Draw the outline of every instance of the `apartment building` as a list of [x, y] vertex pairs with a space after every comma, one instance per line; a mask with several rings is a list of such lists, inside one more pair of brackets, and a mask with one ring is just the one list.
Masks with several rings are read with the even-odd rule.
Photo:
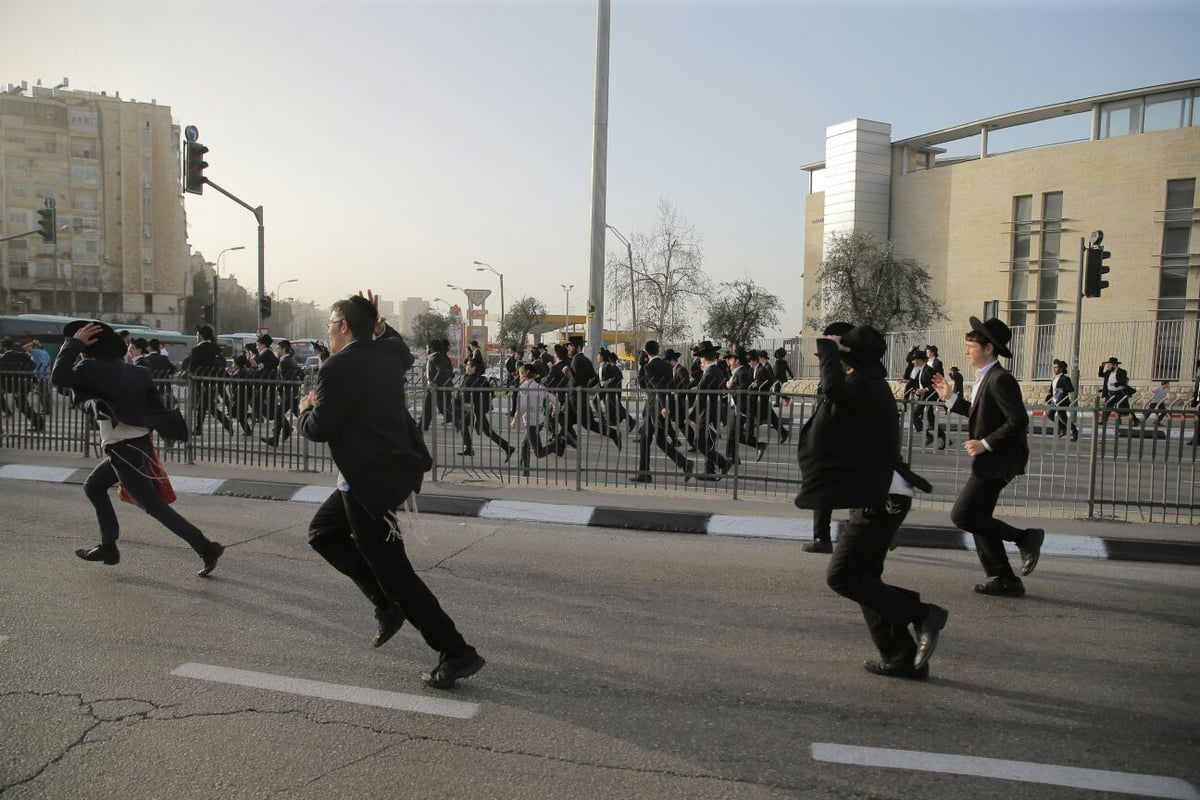
[[0, 313], [37, 313], [94, 316], [176, 330], [182, 326], [183, 299], [189, 292], [185, 217], [180, 188], [180, 128], [172, 122], [170, 106], [121, 98], [118, 93], [73, 91], [64, 82], [54, 88], [7, 84], [0, 95], [0, 236], [37, 229], [37, 211], [51, 197], [57, 210], [57, 242], [47, 244], [37, 234], [0, 243]]
[[[1082, 300], [1080, 367], [1083, 376], [1112, 354], [1135, 364], [1137, 377], [1191, 381], [1197, 357], [1200, 310], [1200, 213], [1196, 190], [1200, 175], [1200, 80], [1188, 80], [1020, 110], [895, 141], [888, 123], [857, 119], [827, 127], [825, 159], [802, 167], [811, 174], [805, 205], [805, 302], [817, 293], [816, 279], [831, 233], [864, 230], [895, 243], [898, 253], [922, 261], [931, 272], [933, 293], [948, 314], [947, 329], [966, 330], [969, 315], [996, 314], [1013, 326], [1018, 353], [1013, 366], [1022, 378], [1047, 378], [1053, 358], [1070, 358], [1079, 303], [1081, 240], [1102, 229], [1111, 286], [1099, 297]], [[1021, 145], [1005, 152], [994, 146], [1002, 137]], [[1045, 129], [1056, 134], [1052, 141], [1037, 140]]]

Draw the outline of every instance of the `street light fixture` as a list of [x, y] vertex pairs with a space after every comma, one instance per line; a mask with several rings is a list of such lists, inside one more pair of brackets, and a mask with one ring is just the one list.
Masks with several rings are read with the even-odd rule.
[[246, 246], [233, 246], [235, 247], [226, 248], [219, 252], [216, 265], [218, 269], [214, 277], [213, 286], [213, 317], [212, 324], [215, 331], [220, 332], [219, 317], [219, 283], [222, 265], [222, 259], [225, 254], [232, 251], [244, 250]]
[[574, 285], [560, 284], [565, 293], [566, 297], [566, 306], [564, 316], [564, 331], [569, 331], [570, 292]]
[[280, 290], [282, 286], [286, 284], [298, 282], [300, 279], [288, 279], [279, 283], [277, 287], [276, 291], [273, 296], [276, 299], [278, 299]]
[[477, 271], [489, 271], [498, 276], [500, 289], [500, 332], [503, 332], [503, 327], [505, 319], [504, 280], [504, 275], [488, 263], [476, 260], [472, 263], [477, 266]]
[[633, 255], [630, 241], [618, 230], [613, 225], [606, 225], [607, 228], [612, 231], [627, 248], [630, 277], [631, 324], [633, 339], [631, 342], [635, 357], [637, 353], [637, 331], [635, 291], [635, 281]]

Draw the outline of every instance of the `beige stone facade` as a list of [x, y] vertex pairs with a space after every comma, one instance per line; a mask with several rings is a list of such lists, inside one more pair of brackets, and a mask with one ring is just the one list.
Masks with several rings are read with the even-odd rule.
[[[1100, 298], [1084, 298], [1079, 373], [1084, 382], [1093, 381], [1097, 363], [1112, 354], [1136, 366], [1131, 372], [1146, 386], [1151, 378], [1166, 377], [1190, 383], [1196, 361], [1200, 295], [1200, 81], [1187, 81], [1018, 112], [892, 143], [888, 232], [898, 251], [929, 266], [933, 292], [950, 319], [936, 324], [950, 332], [967, 330], [969, 316], [983, 316], [985, 302], [996, 301], [999, 317], [1023, 325], [1016, 335], [1022, 347], [1013, 369], [1026, 380], [1048, 376], [1051, 358], [1071, 358], [1080, 275], [1080, 239], [1102, 229], [1109, 285]], [[1092, 115], [1090, 138], [1002, 153], [987, 153], [987, 132], [1071, 114]], [[805, 304], [818, 292], [816, 280], [827, 236], [825, 201], [826, 161], [805, 166], [812, 175], [812, 189], [805, 202]], [[982, 141], [980, 156], [938, 160], [941, 144], [972, 137]], [[1160, 116], [1166, 98], [1178, 112], [1178, 125], [1165, 127]], [[1116, 127], [1124, 108], [1134, 109], [1134, 130], [1124, 133]], [[952, 359], [959, 353], [958, 336], [946, 333]], [[1161, 278], [1168, 267], [1179, 277], [1171, 286]], [[845, 131], [846, 122], [829, 130]]]
[[37, 86], [31, 88], [11, 87], [0, 98], [0, 236], [34, 230], [45, 197], [54, 197], [59, 231], [54, 246], [35, 235], [0, 244], [0, 312], [101, 316], [105, 319], [146, 324], [159, 329], [178, 330], [183, 322], [183, 298], [190, 293], [184, 211], [180, 188], [180, 133], [168, 106], [122, 99], [116, 95]]

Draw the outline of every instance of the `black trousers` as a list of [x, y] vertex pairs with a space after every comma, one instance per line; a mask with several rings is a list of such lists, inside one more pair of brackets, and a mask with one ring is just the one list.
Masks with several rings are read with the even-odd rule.
[[678, 450], [673, 442], [675, 438], [669, 420], [662, 417], [658, 403], [649, 403], [644, 408], [643, 415], [645, 422], [642, 439], [639, 443], [639, 472], [648, 473], [650, 469], [650, 450], [652, 442], [669, 457], [679, 469], [684, 469], [688, 462], [686, 455]]
[[881, 577], [891, 542], [911, 507], [912, 498], [902, 495], [890, 495], [886, 505], [880, 508], [850, 510], [848, 523], [841, 532], [827, 569], [827, 584], [837, 593], [859, 604], [872, 639], [885, 662], [910, 661], [916, 654], [916, 642], [907, 627], [924, 619], [927, 608], [917, 592], [885, 583]]
[[813, 510], [813, 537], [815, 541], [832, 542], [831, 529], [833, 508], [827, 507], [822, 507]]
[[507, 451], [510, 446], [506, 439], [498, 432], [494, 430], [490, 423], [487, 410], [480, 412], [471, 405], [465, 405], [462, 429], [462, 442], [465, 449], [469, 451], [473, 449], [473, 443], [471, 433], [472, 428], [477, 433], [486, 436], [503, 450]]
[[[731, 459], [728, 459], [718, 451], [718, 435], [708, 420], [707, 416], [702, 414], [698, 420], [695, 429], [695, 449], [705, 456], [705, 472], [711, 474], [717, 471], [726, 472], [729, 468]], [[714, 413], [714, 417], [720, 416]]]
[[153, 449], [149, 435], [111, 445], [104, 449], [108, 456], [96, 466], [84, 482], [84, 492], [94, 508], [100, 529], [102, 545], [114, 545], [119, 537], [119, 523], [108, 491], [118, 483], [123, 485], [146, 513], [184, 540], [200, 555], [208, 554], [212, 544], [200, 530], [176, 511], [160, 497], [153, 481], [146, 473]]
[[408, 558], [400, 536], [384, 518], [375, 519], [357, 502], [352, 493], [335, 490], [314, 515], [309, 528], [309, 544], [336, 569], [349, 577], [378, 610], [386, 610], [391, 602], [400, 607], [405, 617], [420, 633], [430, 648], [444, 655], [456, 657], [465, 653], [466, 643], [452, 620], [441, 607], [436, 597], [415, 572]]
[[951, 512], [951, 521], [958, 528], [973, 534], [979, 559], [987, 576], [1014, 580], [1015, 576], [1004, 547], [1004, 540], [1020, 544], [1028, 534], [1024, 531], [997, 519], [993, 515], [1000, 492], [1010, 481], [1004, 478], [984, 479], [971, 475], [961, 491]]
[[[1057, 430], [1060, 435], [1065, 435], [1067, 430], [1069, 414], [1066, 408], [1074, 404], [1068, 400], [1064, 400], [1054, 409], [1048, 410], [1046, 415], [1048, 420], [1052, 422], [1057, 418]], [[1070, 425], [1072, 434], [1077, 438], [1079, 433], [1077, 427], [1072, 421]]]

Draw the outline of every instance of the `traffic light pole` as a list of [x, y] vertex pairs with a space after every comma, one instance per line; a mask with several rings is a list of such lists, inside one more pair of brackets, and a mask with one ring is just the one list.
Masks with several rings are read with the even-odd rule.
[[[1076, 392], [1076, 406], [1082, 395], [1081, 391], [1079, 366], [1080, 354], [1081, 327], [1084, 293], [1084, 281], [1086, 246], [1084, 238], [1080, 236], [1080, 246], [1078, 278], [1076, 301], [1076, 310], [1073, 335], [1071, 380]], [[1075, 423], [1074, 417], [1071, 423]]]
[[35, 229], [27, 232], [9, 235], [8, 236], [0, 237], [0, 242], [4, 242], [15, 239], [29, 236], [40, 233], [40, 229]]
[[253, 207], [220, 186], [214, 183], [211, 179], [205, 178], [204, 183], [248, 210], [254, 215], [258, 224], [258, 297], [260, 298], [258, 314], [258, 328], [263, 328], [263, 319], [261, 298], [265, 297], [265, 230], [263, 222], [263, 206]]

